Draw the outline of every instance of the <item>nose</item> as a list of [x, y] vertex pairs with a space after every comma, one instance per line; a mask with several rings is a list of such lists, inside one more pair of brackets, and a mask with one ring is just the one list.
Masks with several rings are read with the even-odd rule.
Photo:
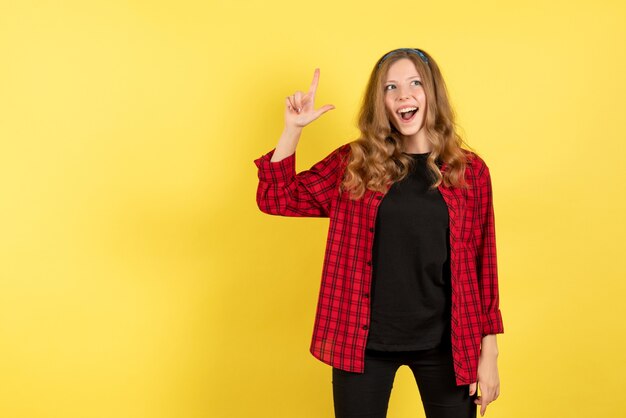
[[400, 87], [399, 90], [398, 98], [401, 100], [403, 100], [408, 99], [410, 95], [407, 89], [402, 87]]

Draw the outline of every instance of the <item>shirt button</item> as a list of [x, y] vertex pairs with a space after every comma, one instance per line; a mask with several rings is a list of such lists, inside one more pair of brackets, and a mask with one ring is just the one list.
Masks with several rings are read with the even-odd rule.
[[372, 264], [372, 263], [369, 259], [367, 262], [368, 267], [369, 266], [373, 265]]
[[365, 325], [361, 328], [364, 330], [368, 330], [368, 327], [369, 326]]
[[372, 227], [370, 227], [369, 230], [370, 232], [374, 232], [374, 228]]
[[378, 200], [381, 200], [382, 198], [382, 196], [376, 196], [377, 201]]
[[364, 298], [369, 298], [369, 293], [365, 293], [363, 294]]

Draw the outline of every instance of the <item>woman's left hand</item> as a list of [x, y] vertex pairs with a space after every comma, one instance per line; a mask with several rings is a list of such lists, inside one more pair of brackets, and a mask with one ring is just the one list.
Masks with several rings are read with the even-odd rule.
[[492, 353], [482, 351], [479, 359], [477, 375], [477, 382], [470, 384], [469, 389], [470, 396], [476, 393], [477, 385], [480, 389], [480, 395], [474, 401], [477, 405], [481, 405], [480, 414], [484, 416], [488, 404], [494, 401], [499, 397], [500, 385], [497, 364], [497, 356]]

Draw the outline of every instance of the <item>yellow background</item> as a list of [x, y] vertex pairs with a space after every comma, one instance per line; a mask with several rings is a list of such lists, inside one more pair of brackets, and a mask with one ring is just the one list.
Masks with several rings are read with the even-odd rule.
[[[626, 343], [626, 279], [624, 271], [625, 189], [626, 6], [620, 1], [442, 1], [436, 2], [316, 1], [0, 1], [0, 418], [184, 417], [332, 417], [331, 370], [308, 353], [329, 220], [274, 217], [260, 213], [255, 202], [257, 175], [253, 160], [275, 146], [282, 129], [284, 96], [308, 88], [315, 67], [322, 69], [317, 104], [332, 103], [337, 107], [305, 130], [297, 152], [297, 168], [302, 171], [357, 134], [354, 122], [368, 75], [378, 56], [395, 47], [420, 47], [431, 53], [440, 64], [467, 141], [487, 160], [493, 179], [502, 311], [506, 332], [498, 336], [501, 395], [486, 411], [490, 417], [625, 417], [623, 384]], [[418, 391], [408, 368], [399, 370], [388, 413], [393, 418], [424, 417]]]

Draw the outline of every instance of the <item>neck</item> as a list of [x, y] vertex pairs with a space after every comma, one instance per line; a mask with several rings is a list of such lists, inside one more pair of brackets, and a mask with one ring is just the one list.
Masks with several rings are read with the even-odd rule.
[[422, 129], [416, 134], [405, 138], [405, 152], [415, 154], [431, 152], [432, 150], [432, 145], [426, 138], [424, 134]]

